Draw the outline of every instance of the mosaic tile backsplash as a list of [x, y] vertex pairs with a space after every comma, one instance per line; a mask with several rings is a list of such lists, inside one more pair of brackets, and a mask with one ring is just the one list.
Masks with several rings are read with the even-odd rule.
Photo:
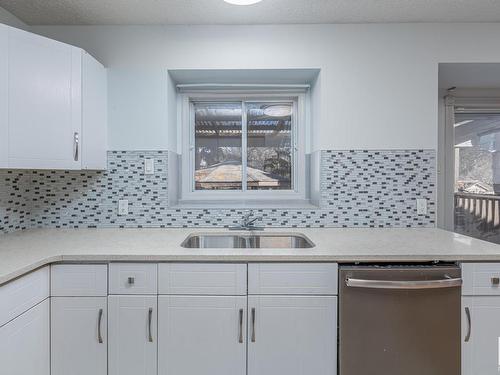
[[[0, 171], [0, 233], [30, 228], [48, 227], [67, 228], [106, 227], [225, 227], [237, 224], [245, 209], [177, 209], [168, 207], [168, 177], [167, 165], [168, 151], [109, 151], [107, 171]], [[255, 210], [263, 219], [261, 225], [275, 227], [435, 227], [435, 150], [321, 151], [321, 192], [320, 206], [316, 209], [261, 209]], [[428, 215], [416, 215], [416, 197], [428, 199]], [[143, 162], [145, 158], [155, 158], [155, 175], [143, 174]], [[118, 199], [129, 199], [129, 215], [117, 216]]]

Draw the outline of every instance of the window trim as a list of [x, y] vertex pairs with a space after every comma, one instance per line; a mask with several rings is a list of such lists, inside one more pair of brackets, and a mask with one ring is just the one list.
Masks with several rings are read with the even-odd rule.
[[[245, 202], [250, 206], [255, 203], [260, 205], [264, 202], [300, 201], [309, 203], [306, 180], [308, 175], [308, 169], [306, 163], [306, 157], [307, 147], [306, 143], [309, 124], [307, 116], [308, 110], [308, 90], [284, 90], [274, 91], [262, 90], [248, 90], [238, 91], [234, 90], [200, 91], [180, 92], [178, 98], [180, 107], [179, 130], [181, 149], [181, 160], [180, 203], [200, 203], [204, 201], [212, 203], [220, 202], [227, 205], [237, 202]], [[194, 190], [194, 174], [195, 170], [194, 161], [194, 119], [193, 102], [218, 102], [220, 101], [229, 102], [282, 102], [293, 102], [293, 107], [296, 115], [292, 117], [292, 158], [293, 162], [292, 177], [293, 190], [239, 190], [235, 191], [221, 190], [204, 190], [198, 191]], [[246, 139], [242, 139], [242, 148], [246, 146]], [[248, 162], [242, 160], [243, 169]], [[243, 127], [247, 126], [246, 121], [243, 117]], [[241, 116], [246, 116], [244, 109]]]

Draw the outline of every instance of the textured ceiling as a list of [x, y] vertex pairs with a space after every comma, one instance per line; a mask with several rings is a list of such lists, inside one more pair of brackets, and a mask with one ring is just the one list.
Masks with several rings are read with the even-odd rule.
[[0, 0], [0, 5], [29, 25], [93, 25], [154, 24], [158, 25], [173, 24], [264, 24], [287, 23], [345, 23], [386, 22], [500, 22], [500, 0], [264, 0], [256, 5], [246, 6], [227, 5], [223, 0]]

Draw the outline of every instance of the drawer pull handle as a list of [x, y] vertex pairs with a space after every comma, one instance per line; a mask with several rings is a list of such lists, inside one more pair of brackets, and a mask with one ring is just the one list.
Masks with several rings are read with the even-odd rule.
[[239, 328], [238, 341], [239, 343], [243, 343], [243, 309], [240, 309], [239, 312]]
[[102, 344], [103, 342], [103, 340], [101, 331], [101, 327], [103, 312], [103, 308], [99, 309], [98, 318], [98, 342]]
[[497, 286], [499, 286], [500, 284], [500, 278], [498, 277], [492, 277], [491, 280], [492, 285]]
[[251, 338], [251, 342], [256, 342], [255, 326], [256, 310], [257, 309], [253, 308], [251, 310], [251, 315], [252, 329]]
[[465, 337], [465, 342], [469, 342], [471, 334], [471, 316], [469, 307], [465, 307], [465, 311], [467, 322], [467, 333]]
[[128, 277], [128, 284], [130, 285], [134, 285], [135, 281], [135, 278], [133, 277]]
[[148, 319], [149, 337], [149, 342], [153, 342], [152, 331], [152, 318], [153, 308], [149, 308], [148, 315]]

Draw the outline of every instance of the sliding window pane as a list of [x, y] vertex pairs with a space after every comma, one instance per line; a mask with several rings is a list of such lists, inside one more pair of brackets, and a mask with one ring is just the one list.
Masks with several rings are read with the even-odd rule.
[[455, 194], [454, 201], [455, 207], [454, 228], [456, 232], [500, 244], [500, 113], [463, 113], [459, 111], [455, 115], [454, 133], [455, 159]]
[[242, 116], [241, 103], [194, 103], [195, 139], [195, 190], [242, 190]]
[[247, 103], [247, 190], [292, 190], [292, 114], [293, 108], [292, 103]]

